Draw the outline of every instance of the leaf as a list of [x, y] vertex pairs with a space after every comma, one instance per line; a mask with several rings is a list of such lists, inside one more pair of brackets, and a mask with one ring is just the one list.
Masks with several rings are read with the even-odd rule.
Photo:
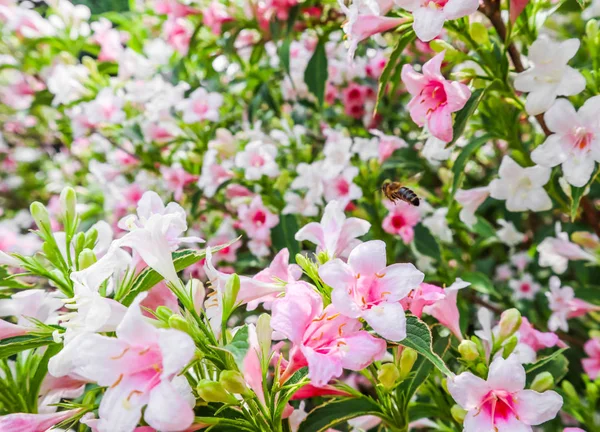
[[411, 28], [399, 38], [384, 68], [380, 77], [375, 108], [375, 113], [377, 113], [380, 104], [393, 71], [396, 69], [401, 54], [414, 39], [415, 35]]
[[593, 183], [600, 172], [600, 165], [597, 165], [594, 173], [586, 185], [582, 187], [577, 187], [571, 186], [571, 202], [570, 215], [572, 223], [577, 217], [577, 215], [581, 198], [585, 195], [586, 191], [591, 185]]
[[407, 335], [405, 339], [399, 342], [399, 344], [413, 349], [422, 355], [443, 373], [447, 376], [451, 376], [452, 372], [448, 368], [440, 356], [433, 351], [432, 342], [432, 335], [430, 329], [425, 323], [415, 316], [410, 315], [406, 317], [406, 323]]
[[409, 406], [408, 411], [408, 417], [411, 422], [421, 419], [426, 418], [434, 418], [439, 416], [439, 407], [435, 405], [423, 403], [416, 403]]
[[324, 98], [327, 79], [328, 79], [328, 66], [325, 48], [325, 44], [323, 40], [320, 40], [316, 47], [314, 52], [305, 69], [304, 80], [308, 88], [316, 97], [319, 103], [319, 107], [323, 105]]
[[470, 98], [462, 109], [456, 113], [453, 129], [453, 138], [451, 142], [446, 145], [446, 147], [452, 146], [462, 135], [469, 119], [473, 114], [486, 93], [486, 89], [478, 89], [473, 91]]
[[286, 247], [289, 251], [291, 259], [294, 263], [296, 254], [300, 252], [301, 248], [299, 242], [295, 240], [295, 234], [299, 229], [296, 217], [293, 215], [289, 214], [280, 216], [280, 222], [272, 231], [272, 241], [274, 246], [278, 251]]
[[248, 339], [248, 327], [249, 326], [245, 325], [237, 331], [234, 336], [230, 343], [224, 346], [224, 349], [231, 353], [236, 363], [241, 370], [243, 370], [243, 362], [246, 355], [250, 346]]
[[463, 148], [454, 163], [452, 170], [454, 174], [452, 187], [449, 200], [453, 201], [453, 198], [457, 191], [462, 185], [465, 175], [465, 168], [472, 155], [482, 146], [491, 138], [487, 135], [473, 139], [470, 143]]
[[414, 229], [414, 240], [415, 246], [418, 252], [433, 258], [439, 261], [441, 260], [441, 254], [439, 245], [437, 241], [426, 227], [421, 224], [417, 224]]
[[536, 363], [524, 365], [527, 377], [527, 384], [530, 384], [537, 375], [543, 372], [550, 372], [554, 378], [555, 383], [557, 383], [567, 374], [569, 362], [563, 353], [569, 348], [563, 348], [546, 357], [539, 359]]
[[323, 404], [313, 409], [299, 426], [298, 432], [318, 432], [327, 430], [337, 424], [359, 416], [370, 415], [381, 415], [381, 409], [373, 400], [366, 398], [362, 398], [356, 399], [351, 399], [334, 400]]
[[467, 282], [471, 283], [470, 289], [471, 288], [481, 293], [489, 295], [491, 294], [495, 294], [494, 286], [491, 280], [484, 274], [480, 272], [469, 272], [461, 275], [461, 279]]
[[20, 336], [4, 339], [0, 341], [0, 359], [6, 358], [22, 351], [49, 345], [54, 345], [55, 343], [52, 336], [24, 335], [25, 336]]
[[[148, 267], [139, 274], [134, 281], [130, 289], [126, 294], [122, 295], [122, 300], [116, 297], [116, 300], [121, 302], [124, 306], [129, 306], [139, 293], [147, 291], [164, 279], [158, 272]], [[187, 249], [179, 251], [173, 253], [173, 263], [177, 272], [178, 272], [196, 263], [205, 257], [206, 253], [205, 250], [200, 251]], [[229, 246], [240, 239], [238, 238], [228, 243], [210, 248], [213, 253]]]
[[280, 59], [280, 61], [286, 73], [289, 75], [290, 71], [290, 53], [291, 39], [289, 38], [284, 39], [279, 48], [278, 52]]

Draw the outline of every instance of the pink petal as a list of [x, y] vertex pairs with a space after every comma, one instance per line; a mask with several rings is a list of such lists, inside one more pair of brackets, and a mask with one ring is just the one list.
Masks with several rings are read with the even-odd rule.
[[350, 254], [348, 258], [348, 263], [355, 275], [370, 276], [380, 272], [384, 274], [386, 266], [386, 246], [384, 242], [380, 240], [373, 240], [361, 244], [355, 247]]
[[149, 425], [158, 430], [166, 432], [172, 432], [181, 431], [189, 427], [192, 423], [194, 419], [194, 412], [185, 399], [174, 387], [170, 382], [163, 381], [151, 391], [148, 405], [144, 414], [144, 418]]
[[516, 409], [519, 420], [528, 425], [537, 425], [555, 418], [563, 404], [563, 399], [559, 394], [551, 390], [541, 393], [531, 390], [524, 390], [517, 393], [516, 398]]
[[485, 396], [490, 390], [490, 388], [486, 382], [482, 379], [469, 372], [464, 372], [453, 378], [448, 380], [448, 390], [455, 401], [464, 409], [469, 411], [478, 408]]
[[500, 357], [494, 360], [490, 366], [487, 381], [491, 388], [497, 390], [503, 390], [512, 393], [522, 390], [525, 386], [525, 370], [515, 357], [509, 357], [507, 360]]

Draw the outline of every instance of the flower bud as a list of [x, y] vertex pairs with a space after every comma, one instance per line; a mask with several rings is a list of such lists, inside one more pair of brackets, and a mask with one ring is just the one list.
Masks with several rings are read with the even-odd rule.
[[85, 247], [85, 234], [82, 232], [78, 232], [73, 238], [72, 243], [75, 249], [76, 253], [80, 253]]
[[259, 316], [256, 324], [256, 328], [258, 343], [261, 349], [263, 359], [267, 359], [271, 351], [272, 335], [272, 330], [270, 322], [271, 318], [269, 314], [264, 313]]
[[475, 370], [478, 376], [482, 377], [486, 377], [488, 372], [487, 366], [486, 365], [482, 363], [478, 363], [475, 368]]
[[35, 201], [30, 206], [30, 212], [37, 226], [43, 233], [47, 235], [51, 235], [51, 224], [49, 214], [45, 206], [39, 202]]
[[196, 388], [198, 395], [204, 400], [208, 402], [217, 402], [229, 404], [237, 404], [238, 402], [236, 398], [226, 390], [220, 382], [216, 382], [205, 379], [201, 379]]
[[599, 392], [598, 387], [595, 383], [591, 382], [586, 384], [586, 392], [588, 400], [597, 400], [598, 398], [598, 394]]
[[456, 57], [459, 53], [454, 47], [447, 42], [441, 39], [435, 39], [430, 41], [429, 45], [434, 52], [439, 53], [445, 50], [445, 59], [450, 61]]
[[181, 316], [176, 314], [172, 314], [168, 319], [168, 323], [171, 328], [182, 331], [191, 335], [192, 334], [191, 329], [188, 322]]
[[488, 30], [485, 25], [479, 22], [471, 22], [469, 29], [469, 33], [472, 39], [476, 42], [481, 45], [485, 45], [489, 44]]
[[598, 21], [594, 19], [590, 20], [586, 23], [586, 33], [587, 37], [591, 40], [595, 40], [598, 35], [599, 31], [599, 28]]
[[232, 370], [226, 370], [220, 373], [219, 381], [222, 385], [226, 391], [236, 394], [248, 394], [249, 389], [243, 376], [240, 372]]
[[401, 355], [400, 362], [400, 379], [404, 379], [408, 376], [411, 371], [414, 364], [418, 356], [417, 352], [413, 349], [405, 347]]
[[554, 378], [550, 372], [545, 371], [540, 373], [536, 375], [531, 385], [531, 389], [540, 393], [550, 389], [554, 386]]
[[87, 248], [82, 250], [78, 257], [78, 268], [79, 270], [83, 270], [89, 267], [98, 261], [95, 253], [91, 249], [87, 249]]
[[464, 340], [459, 344], [458, 350], [464, 360], [471, 361], [475, 361], [479, 357], [479, 353], [477, 349], [477, 345], [473, 342], [469, 340]]
[[161, 305], [156, 308], [155, 313], [158, 318], [164, 321], [169, 322], [170, 317], [173, 315], [173, 311], [169, 308], [165, 306]]
[[395, 364], [391, 363], [386, 363], [382, 365], [377, 374], [378, 381], [388, 390], [394, 388], [396, 382], [400, 377], [400, 372]]
[[600, 242], [598, 238], [594, 234], [587, 232], [577, 231], [579, 232], [574, 232], [571, 236], [571, 240], [575, 243], [587, 249], [595, 250], [600, 248]]
[[95, 245], [98, 238], [98, 232], [96, 228], [92, 227], [85, 234], [85, 247], [92, 249]]
[[520, 327], [522, 318], [520, 313], [516, 308], [512, 308], [503, 312], [500, 319], [499, 326], [499, 337], [501, 341], [505, 340], [514, 334]]
[[61, 215], [63, 223], [66, 229], [74, 229], [77, 217], [77, 213], [76, 209], [77, 199], [75, 191], [69, 187], [65, 187], [62, 191], [60, 195], [60, 201]]
[[502, 355], [504, 359], [506, 359], [512, 354], [518, 343], [518, 339], [516, 335], [512, 335], [507, 341], [504, 345]]
[[561, 385], [564, 392], [567, 397], [573, 400], [578, 400], [579, 398], [578, 394], [574, 387], [569, 381], [563, 380]]
[[227, 320], [235, 309], [237, 298], [238, 293], [240, 289], [240, 280], [238, 274], [233, 274], [228, 278], [223, 294], [223, 315], [222, 319]]
[[451, 414], [454, 420], [459, 423], [461, 424], [463, 423], [467, 413], [467, 411], [465, 410], [457, 404], [456, 404], [452, 406], [451, 410]]

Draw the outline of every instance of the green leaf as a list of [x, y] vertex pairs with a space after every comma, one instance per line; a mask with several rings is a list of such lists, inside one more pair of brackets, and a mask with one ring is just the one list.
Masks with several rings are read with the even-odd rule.
[[301, 248], [300, 243], [295, 240], [295, 234], [299, 229], [296, 217], [293, 215], [289, 214], [280, 216], [280, 222], [272, 231], [272, 241], [274, 246], [278, 251], [286, 247], [289, 251], [291, 259], [294, 263], [296, 254], [300, 252]]
[[314, 52], [305, 69], [304, 80], [308, 88], [316, 97], [319, 103], [319, 106], [323, 106], [326, 84], [328, 77], [328, 66], [325, 48], [325, 42], [320, 40]]
[[426, 418], [435, 418], [439, 416], [439, 407], [435, 405], [423, 403], [416, 403], [409, 406], [408, 413], [408, 417], [411, 422], [421, 419]]
[[433, 351], [432, 342], [432, 335], [430, 329], [425, 323], [415, 316], [410, 315], [406, 317], [406, 323], [407, 335], [405, 339], [399, 342], [399, 344], [413, 349], [422, 355], [443, 373], [447, 376], [451, 376], [452, 372], [448, 368], [440, 356]]
[[433, 258], [439, 261], [441, 260], [441, 254], [439, 245], [437, 241], [426, 227], [421, 224], [417, 224], [414, 229], [414, 240], [415, 246], [418, 252], [422, 254]]
[[469, 119], [474, 113], [485, 94], [486, 89], [478, 89], [473, 91], [470, 98], [462, 109], [456, 113], [453, 129], [453, 138], [451, 142], [446, 145], [446, 147], [452, 146], [461, 136], [465, 129]]
[[461, 187], [465, 177], [465, 168], [472, 155], [482, 146], [491, 138], [487, 135], [484, 136], [473, 139], [470, 143], [463, 148], [454, 163], [452, 170], [454, 174], [452, 187], [449, 199], [449, 201], [454, 201], [453, 198], [459, 188]]
[[562, 354], [569, 348], [563, 348], [546, 357], [540, 359], [535, 363], [525, 365], [526, 376], [528, 386], [532, 382], [536, 375], [543, 372], [550, 372], [554, 379], [555, 383], [557, 383], [568, 373], [569, 360]]
[[299, 427], [298, 432], [319, 432], [327, 430], [335, 425], [356, 417], [367, 415], [374, 415], [378, 416], [382, 414], [379, 405], [369, 398], [364, 398], [354, 399], [350, 399], [334, 400], [323, 404], [313, 409]]
[[600, 165], [597, 165], [594, 173], [589, 181], [585, 186], [581, 187], [577, 187], [571, 186], [571, 203], [570, 214], [572, 223], [577, 217], [580, 202], [585, 193], [587, 188], [589, 188], [599, 174], [600, 172]]
[[291, 38], [284, 39], [279, 48], [278, 52], [280, 59], [280, 61], [286, 73], [289, 74], [290, 72], [290, 54]]
[[55, 345], [55, 343], [52, 336], [24, 335], [25, 336], [20, 336], [4, 339], [0, 341], [0, 359], [6, 358], [22, 351], [49, 345]]
[[[124, 306], [129, 306], [139, 293], [147, 291], [164, 279], [158, 272], [148, 267], [137, 276], [128, 292], [115, 299], [121, 302]], [[178, 272], [196, 263], [205, 257], [206, 251], [204, 250], [200, 251], [188, 249], [175, 252], [172, 255], [173, 259], [173, 263], [177, 272]], [[238, 238], [228, 243], [211, 248], [211, 252], [214, 253], [229, 246], [239, 240]]]
[[378, 109], [393, 71], [399, 66], [398, 61], [402, 53], [406, 48], [415, 38], [415, 34], [411, 28], [399, 38], [383, 70], [379, 80], [378, 90], [375, 109], [375, 114]]
[[234, 336], [230, 343], [224, 346], [224, 349], [231, 353], [236, 363], [241, 370], [243, 370], [243, 362], [246, 355], [250, 346], [248, 339], [248, 327], [249, 326], [245, 325], [237, 331]]
[[495, 294], [495, 291], [493, 283], [486, 275], [480, 272], [469, 272], [461, 275], [461, 279], [467, 282], [471, 283], [470, 289], [471, 288], [481, 293], [489, 295], [491, 294]]

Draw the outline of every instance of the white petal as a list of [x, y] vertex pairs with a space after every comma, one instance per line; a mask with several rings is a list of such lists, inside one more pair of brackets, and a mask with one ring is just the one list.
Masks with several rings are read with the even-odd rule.
[[572, 185], [578, 187], [584, 187], [590, 179], [595, 168], [595, 160], [587, 155], [577, 155], [569, 159], [562, 164], [563, 173], [567, 181]]
[[448, 380], [448, 390], [456, 402], [465, 410], [471, 410], [477, 408], [486, 394], [490, 391], [490, 389], [486, 382], [482, 379], [469, 372], [464, 372], [453, 378]]
[[147, 408], [144, 414], [144, 418], [149, 425], [158, 430], [166, 432], [172, 432], [184, 430], [190, 426], [194, 419], [194, 413], [185, 399], [170, 382], [163, 381], [151, 391]]
[[544, 115], [544, 119], [548, 127], [552, 132], [559, 133], [562, 135], [566, 135], [570, 133], [575, 125], [579, 123], [578, 115], [570, 101], [566, 99], [561, 98], [556, 100], [556, 101], [548, 111]]
[[428, 42], [438, 36], [441, 32], [445, 21], [445, 17], [443, 12], [441, 9], [425, 7], [421, 7], [413, 12], [414, 23], [413, 24], [413, 28], [418, 38], [424, 42]]
[[581, 73], [575, 69], [567, 66], [565, 71], [556, 91], [559, 96], [572, 96], [576, 95], [580, 93], [585, 89], [586, 85], [585, 79]]
[[372, 328], [381, 336], [389, 340], [397, 342], [403, 340], [406, 336], [406, 321], [403, 306], [399, 303], [382, 303], [364, 312], [363, 317]]
[[539, 89], [529, 93], [526, 102], [526, 110], [528, 114], [532, 115], [536, 115], [541, 114], [545, 112], [551, 107], [555, 100], [557, 95], [555, 91], [549, 91], [546, 89]]
[[554, 167], [564, 162], [568, 158], [568, 154], [562, 144], [563, 137], [557, 134], [553, 134], [548, 137], [544, 143], [533, 150], [531, 154], [531, 158], [535, 163], [545, 167]]
[[526, 378], [524, 368], [514, 356], [507, 359], [500, 357], [494, 360], [490, 366], [487, 381], [491, 389], [498, 390], [504, 390], [511, 393], [523, 390]]
[[524, 390], [517, 393], [517, 412], [521, 421], [529, 425], [538, 425], [554, 418], [562, 406], [563, 400], [559, 394], [552, 390], [541, 393], [531, 390]]
[[188, 334], [178, 330], [168, 329], [159, 329], [158, 341], [163, 359], [163, 377], [180, 372], [187, 363], [191, 360], [194, 355], [195, 349], [195, 345], [192, 339]]

